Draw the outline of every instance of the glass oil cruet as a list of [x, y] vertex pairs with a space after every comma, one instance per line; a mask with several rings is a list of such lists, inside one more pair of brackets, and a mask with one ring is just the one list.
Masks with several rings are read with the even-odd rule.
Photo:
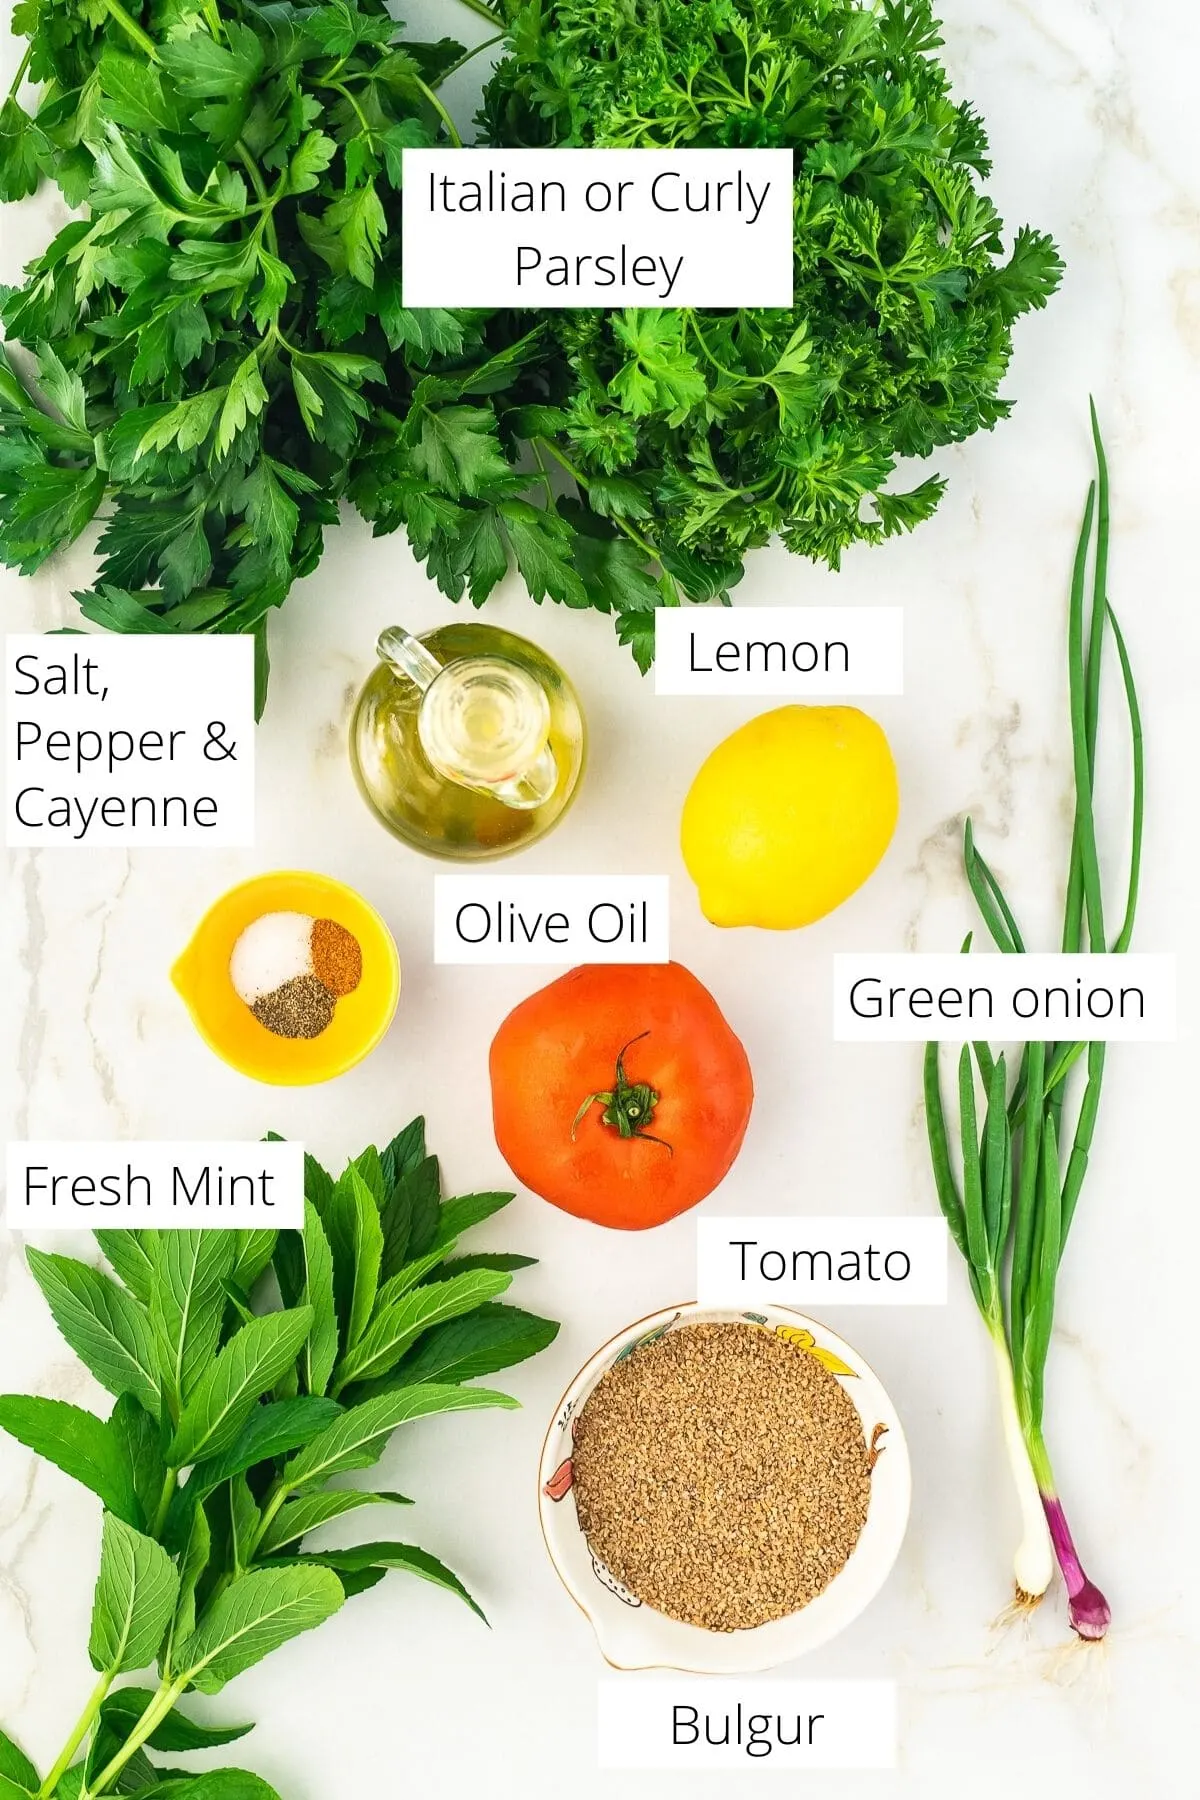
[[398, 838], [427, 853], [460, 861], [501, 856], [534, 842], [557, 823], [575, 794], [585, 760], [586, 728], [576, 691], [558, 665], [534, 644], [503, 629], [474, 622], [456, 622], [416, 637], [401, 627], [385, 629], [377, 643], [378, 664], [359, 694], [350, 733], [351, 759], [360, 790], [377, 817]]

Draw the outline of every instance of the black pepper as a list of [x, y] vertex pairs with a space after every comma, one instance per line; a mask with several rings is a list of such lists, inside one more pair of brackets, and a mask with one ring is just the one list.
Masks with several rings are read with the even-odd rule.
[[276, 1035], [291, 1039], [312, 1039], [324, 1032], [333, 1019], [336, 1002], [334, 996], [313, 975], [303, 975], [293, 978], [255, 1001], [251, 1009], [261, 1024]]

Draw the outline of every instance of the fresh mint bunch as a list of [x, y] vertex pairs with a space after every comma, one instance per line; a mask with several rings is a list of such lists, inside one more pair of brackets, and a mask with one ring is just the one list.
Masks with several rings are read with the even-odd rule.
[[[191, 1771], [166, 1768], [150, 1754], [220, 1747], [251, 1728], [201, 1726], [179, 1708], [188, 1691], [212, 1693], [293, 1637], [315, 1627], [394, 1568], [416, 1574], [478, 1607], [456, 1575], [416, 1544], [380, 1539], [338, 1549], [309, 1548], [312, 1533], [352, 1511], [409, 1504], [400, 1493], [344, 1484], [340, 1478], [375, 1466], [401, 1424], [436, 1413], [516, 1404], [507, 1394], [465, 1384], [530, 1357], [554, 1340], [558, 1326], [500, 1300], [529, 1257], [457, 1251], [458, 1237], [510, 1203], [508, 1192], [442, 1198], [438, 1161], [426, 1153], [423, 1121], [418, 1118], [381, 1151], [369, 1147], [335, 1180], [308, 1156], [304, 1230], [103, 1230], [95, 1234], [114, 1276], [75, 1259], [29, 1250], [29, 1264], [64, 1338], [116, 1403], [107, 1420], [65, 1402], [24, 1395], [0, 1396], [0, 1427], [96, 1493], [106, 1510], [88, 1650], [99, 1681], [54, 1765], [43, 1778], [13, 1742], [0, 1731], [0, 1800], [81, 1800], [137, 1792], [183, 1800], [274, 1800], [269, 1784], [242, 1770]], [[116, 1684], [156, 1664], [157, 1686]]]

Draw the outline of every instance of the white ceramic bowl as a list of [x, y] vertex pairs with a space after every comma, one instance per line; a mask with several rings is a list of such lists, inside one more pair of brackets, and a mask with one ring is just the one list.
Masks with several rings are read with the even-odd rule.
[[[539, 1502], [542, 1527], [550, 1557], [567, 1590], [591, 1622], [606, 1662], [618, 1669], [668, 1668], [708, 1675], [762, 1671], [799, 1656], [830, 1640], [861, 1613], [881, 1588], [897, 1557], [907, 1525], [911, 1487], [909, 1457], [900, 1421], [883, 1386], [859, 1354], [826, 1327], [794, 1311], [772, 1306], [757, 1312], [702, 1308], [687, 1302], [636, 1321], [598, 1350], [573, 1380], [558, 1407], [544, 1443], [539, 1471]], [[850, 1559], [826, 1589], [799, 1612], [756, 1628], [721, 1633], [669, 1619], [634, 1597], [595, 1559], [579, 1526], [571, 1485], [573, 1422], [598, 1381], [623, 1355], [679, 1326], [708, 1322], [747, 1322], [793, 1340], [799, 1352], [817, 1356], [838, 1377], [858, 1413], [874, 1455], [867, 1521]]]

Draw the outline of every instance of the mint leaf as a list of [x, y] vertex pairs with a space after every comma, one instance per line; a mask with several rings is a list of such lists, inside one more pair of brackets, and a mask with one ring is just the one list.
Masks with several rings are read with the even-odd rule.
[[305, 1202], [305, 1228], [302, 1238], [304, 1277], [300, 1300], [311, 1308], [314, 1318], [313, 1329], [302, 1353], [302, 1370], [308, 1392], [313, 1395], [325, 1394], [337, 1359], [339, 1339], [332, 1252], [320, 1217], [310, 1201]]
[[287, 1545], [298, 1542], [309, 1533], [339, 1517], [364, 1506], [387, 1502], [397, 1497], [355, 1489], [345, 1489], [305, 1496], [291, 1500], [280, 1509], [262, 1539], [259, 1550], [264, 1557], [277, 1552]]
[[0, 1428], [95, 1493], [108, 1511], [133, 1528], [145, 1524], [135, 1488], [131, 1464], [123, 1446], [109, 1426], [90, 1412], [62, 1401], [23, 1395], [0, 1395]]
[[375, 1379], [388, 1372], [422, 1332], [443, 1321], [471, 1311], [510, 1287], [512, 1277], [505, 1272], [477, 1270], [418, 1288], [399, 1297], [377, 1312], [360, 1338], [351, 1346], [338, 1369], [342, 1385]]
[[234, 1333], [202, 1375], [181, 1414], [167, 1457], [172, 1468], [183, 1468], [206, 1458], [211, 1459], [232, 1447], [261, 1396], [270, 1391], [293, 1364], [312, 1326], [312, 1311], [305, 1306], [251, 1320]]
[[517, 1403], [506, 1395], [483, 1389], [466, 1389], [430, 1384], [396, 1393], [382, 1394], [346, 1410], [341, 1417], [319, 1434], [285, 1466], [283, 1480], [291, 1493], [336, 1475], [368, 1467], [378, 1460], [393, 1432], [402, 1424], [434, 1413], [490, 1407], [514, 1408]]
[[556, 1323], [507, 1305], [487, 1304], [464, 1316], [438, 1325], [425, 1334], [387, 1379], [390, 1385], [432, 1382], [443, 1384], [460, 1383], [488, 1375], [534, 1356], [554, 1341], [560, 1328]]
[[34, 1765], [14, 1741], [4, 1731], [0, 1729], [0, 1775], [18, 1787], [32, 1793], [40, 1786], [40, 1778]]
[[153, 1273], [150, 1307], [156, 1363], [161, 1384], [173, 1412], [178, 1412], [216, 1356], [220, 1339], [225, 1285], [232, 1272], [235, 1248], [231, 1233], [199, 1229], [153, 1233], [146, 1239]]
[[198, 1463], [189, 1476], [186, 1492], [192, 1499], [201, 1499], [225, 1481], [259, 1464], [266, 1463], [300, 1448], [341, 1414], [343, 1409], [332, 1399], [310, 1395], [267, 1402], [255, 1407], [229, 1448], [218, 1456]]
[[231, 1276], [232, 1285], [247, 1295], [271, 1263], [279, 1234], [275, 1229], [248, 1229], [234, 1231], [229, 1234], [234, 1245], [234, 1258]]
[[96, 1240], [110, 1266], [139, 1301], [147, 1305], [151, 1295], [154, 1272], [145, 1233], [139, 1228], [115, 1230], [98, 1230], [94, 1234]]
[[118, 1674], [143, 1668], [154, 1660], [175, 1607], [179, 1586], [179, 1576], [165, 1548], [106, 1513], [102, 1538], [101, 1557], [89, 1643], [89, 1657], [97, 1671]]
[[454, 1594], [465, 1602], [476, 1615], [486, 1623], [486, 1617], [463, 1584], [440, 1560], [417, 1546], [390, 1542], [357, 1545], [349, 1549], [307, 1554], [301, 1560], [304, 1566], [319, 1565], [335, 1571], [340, 1575], [351, 1576], [370, 1570], [400, 1570], [414, 1574]]
[[376, 1146], [370, 1145], [352, 1160], [352, 1165], [366, 1184], [378, 1209], [382, 1209], [387, 1199], [387, 1191], [384, 1176], [381, 1156]]
[[357, 1343], [366, 1329], [378, 1290], [384, 1243], [378, 1208], [370, 1189], [352, 1164], [336, 1182], [326, 1207], [324, 1218], [333, 1259], [333, 1283], [342, 1344], [348, 1351]]
[[345, 1594], [333, 1573], [320, 1569], [280, 1568], [255, 1570], [237, 1577], [212, 1603], [195, 1632], [177, 1649], [176, 1666], [201, 1692], [215, 1693], [233, 1678], [294, 1637], [321, 1624], [341, 1607]]
[[[253, 1729], [252, 1725], [216, 1725], [194, 1721], [175, 1708], [166, 1715], [146, 1740], [149, 1748], [169, 1752], [183, 1752], [220, 1747], [245, 1735]], [[102, 1701], [101, 1716], [113, 1726], [123, 1744], [155, 1696], [151, 1689], [129, 1686], [113, 1691]]]
[[277, 1790], [261, 1777], [249, 1771], [229, 1768], [209, 1771], [197, 1775], [158, 1781], [151, 1787], [143, 1789], [149, 1800], [282, 1800]]
[[125, 1394], [118, 1399], [107, 1422], [107, 1430], [118, 1447], [130, 1473], [141, 1516], [131, 1522], [145, 1529], [155, 1522], [167, 1479], [167, 1472], [162, 1452], [160, 1425], [132, 1395]]
[[[388, 1146], [381, 1159], [386, 1181], [392, 1180], [391, 1195], [380, 1216], [385, 1243], [380, 1273], [384, 1280], [394, 1277], [408, 1260], [424, 1255], [436, 1240], [440, 1214], [441, 1180], [438, 1158], [424, 1156], [423, 1120], [417, 1122], [409, 1144], [401, 1154], [392, 1154], [396, 1146]], [[403, 1171], [392, 1179], [393, 1168]], [[422, 1160], [412, 1160], [419, 1150]]]
[[439, 1216], [436, 1243], [445, 1245], [450, 1243], [468, 1230], [507, 1207], [515, 1198], [515, 1194], [501, 1191], [466, 1195], [450, 1198], [442, 1203]]
[[411, 1122], [386, 1145], [380, 1154], [381, 1168], [386, 1188], [389, 1194], [403, 1177], [413, 1173], [426, 1159], [424, 1117], [419, 1117]]
[[153, 1416], [159, 1414], [160, 1398], [149, 1317], [139, 1303], [102, 1273], [72, 1259], [31, 1249], [26, 1252], [29, 1265], [62, 1335], [99, 1382], [113, 1395], [132, 1394]]

